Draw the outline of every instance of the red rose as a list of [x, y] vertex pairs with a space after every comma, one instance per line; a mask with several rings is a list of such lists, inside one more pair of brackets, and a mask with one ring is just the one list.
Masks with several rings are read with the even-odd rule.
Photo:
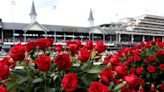
[[2, 86], [0, 88], [0, 92], [8, 92], [7, 89]]
[[150, 45], [152, 45], [148, 42], [146, 42], [145, 46], [146, 48], [150, 48]]
[[115, 70], [118, 75], [119, 76], [123, 76], [127, 74], [127, 71], [124, 65], [117, 65], [115, 68]]
[[102, 41], [97, 41], [94, 47], [95, 50], [100, 53], [106, 50], [107, 46], [105, 45], [104, 44]]
[[140, 78], [139, 80], [139, 84], [142, 85], [144, 84], [144, 79]]
[[37, 44], [39, 50], [47, 49], [49, 47], [53, 45], [53, 39], [51, 38], [41, 38], [36, 40]]
[[85, 63], [83, 62], [87, 62], [90, 57], [90, 51], [86, 49], [80, 49], [78, 56], [78, 58], [81, 62]]
[[107, 86], [104, 85], [100, 82], [92, 82], [89, 87], [88, 90], [88, 92], [108, 92], [108, 90]]
[[45, 38], [41, 38], [36, 40], [37, 44], [39, 50], [43, 50], [43, 49], [47, 48], [47, 44], [46, 43], [47, 39]]
[[151, 62], [149, 58], [147, 57], [146, 56], [145, 60], [148, 65], [150, 62]]
[[114, 74], [111, 70], [110, 68], [106, 68], [102, 70], [99, 74], [101, 78], [101, 80], [107, 84], [109, 83], [109, 80], [113, 80], [114, 78]]
[[88, 49], [92, 49], [93, 47], [93, 42], [91, 40], [87, 40], [84, 46], [84, 47]]
[[112, 55], [112, 57], [108, 60], [110, 61], [112, 65], [116, 65], [120, 64], [119, 56], [117, 55]]
[[34, 62], [38, 67], [41, 71], [48, 71], [50, 66], [50, 57], [49, 56], [45, 56], [43, 53], [42, 55], [38, 55], [40, 56], [34, 60]]
[[0, 72], [0, 79], [4, 79], [9, 73], [9, 68], [5, 63], [1, 62], [0, 63], [0, 69], [1, 67]]
[[10, 66], [10, 62], [9, 64], [10, 60], [10, 58], [8, 57], [6, 57], [1, 60], [0, 61], [1, 62], [5, 63], [6, 65]]
[[58, 67], [62, 70], [66, 70], [70, 68], [72, 64], [72, 62], [71, 62], [68, 54], [62, 53], [60, 53], [55, 57], [54, 62], [57, 66], [60, 66]]
[[82, 47], [81, 41], [77, 39], [78, 40], [74, 40], [74, 41], [77, 45], [79, 49], [80, 48]]
[[159, 68], [161, 69], [159, 70], [164, 70], [164, 64], [160, 64]]
[[160, 88], [158, 88], [162, 91], [164, 91], [164, 84], [160, 84]]
[[133, 74], [136, 70], [136, 68], [132, 67], [130, 69], [131, 74], [132, 72]]
[[149, 57], [150, 62], [151, 61], [155, 61], [155, 57], [152, 55], [150, 56]]
[[141, 88], [137, 91], [140, 92], [144, 92], [144, 88]]
[[20, 61], [24, 60], [25, 56], [25, 50], [24, 45], [23, 47], [20, 43], [15, 45], [10, 49], [10, 57], [13, 58], [14, 61]]
[[37, 47], [37, 45], [36, 41], [31, 41], [29, 42], [25, 45], [27, 53], [28, 52], [29, 52], [35, 48]]
[[136, 70], [137, 75], [138, 74], [142, 74], [143, 70], [143, 67], [138, 67]]
[[157, 57], [164, 56], [164, 50], [160, 50], [156, 52], [156, 55]]
[[147, 70], [150, 72], [155, 72], [156, 68], [154, 66], [150, 65], [147, 67]]
[[119, 79], [115, 79], [114, 81], [117, 86], [120, 82], [120, 80]]
[[121, 87], [121, 92], [131, 92], [131, 90], [125, 86]]
[[63, 89], [67, 92], [73, 92], [77, 87], [78, 81], [76, 76], [77, 75], [73, 73], [70, 73], [66, 74], [62, 80], [61, 84]]
[[133, 60], [133, 56], [132, 56], [128, 57], [127, 63], [128, 62], [132, 62]]
[[155, 86], [153, 85], [152, 84], [150, 88], [151, 92], [155, 92], [156, 90]]
[[46, 48], [47, 48], [53, 45], [53, 39], [51, 38], [46, 38]]
[[164, 47], [164, 43], [162, 42], [158, 42], [157, 46], [160, 48], [163, 48]]
[[140, 61], [140, 56], [136, 55], [134, 57], [134, 61], [136, 62]]
[[137, 87], [138, 83], [138, 79], [136, 75], [134, 74], [129, 74], [125, 76], [124, 75], [124, 79], [129, 86], [133, 88], [135, 88], [136, 85]]
[[62, 45], [59, 44], [55, 46], [55, 50], [60, 52], [61, 50], [62, 52]]
[[71, 44], [67, 47], [69, 47], [69, 51], [70, 50], [72, 55], [74, 56], [74, 54], [76, 54], [78, 49], [78, 45], [76, 44]]
[[104, 58], [103, 63], [105, 65], [107, 65], [109, 62], [109, 58]]

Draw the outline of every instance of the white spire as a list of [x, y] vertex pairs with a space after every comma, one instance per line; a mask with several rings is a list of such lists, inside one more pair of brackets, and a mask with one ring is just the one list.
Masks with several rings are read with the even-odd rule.
[[36, 18], [37, 14], [35, 8], [34, 1], [32, 1], [32, 5], [30, 14], [29, 14], [31, 18], [31, 22], [35, 22], [36, 20]]
[[90, 26], [93, 26], [94, 22], [93, 24], [94, 20], [92, 10], [90, 8], [89, 18], [88, 19]]

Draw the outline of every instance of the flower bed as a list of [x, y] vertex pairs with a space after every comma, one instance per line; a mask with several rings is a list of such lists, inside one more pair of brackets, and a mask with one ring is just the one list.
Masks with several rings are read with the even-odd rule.
[[[154, 41], [150, 41], [146, 43], [141, 43], [140, 45], [127, 48], [122, 48], [115, 54], [111, 56], [105, 53], [106, 47], [103, 42], [97, 41], [95, 45], [93, 45], [92, 41], [88, 40], [85, 44], [81, 44], [80, 40], [70, 41], [67, 42], [66, 46], [57, 45], [54, 47], [55, 51], [51, 50], [53, 43], [53, 39], [47, 38], [40, 38], [40, 39], [29, 42], [24, 46], [20, 43], [13, 46], [10, 50], [10, 57], [5, 57], [0, 63], [1, 68], [0, 72], [0, 76], [1, 82], [0, 92], [63, 92], [61, 91], [70, 92], [151, 92], [160, 92], [164, 91], [164, 61], [163, 63], [164, 55], [164, 43], [158, 40]], [[94, 64], [99, 62], [101, 64]]]

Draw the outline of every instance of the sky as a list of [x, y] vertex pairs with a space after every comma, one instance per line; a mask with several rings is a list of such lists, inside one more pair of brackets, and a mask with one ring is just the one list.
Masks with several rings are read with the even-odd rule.
[[[89, 26], [88, 18], [89, 16], [90, 9], [94, 10], [93, 11], [94, 21], [94, 25], [98, 25], [103, 24], [114, 22], [122, 18], [129, 17], [135, 17], [140, 16], [144, 14], [149, 14], [161, 16], [164, 16], [164, 0], [33, 0], [35, 4], [35, 8], [38, 15], [37, 16], [37, 21], [41, 24], [63, 25], [74, 26]], [[1, 18], [3, 22], [26, 23], [30, 23], [30, 19], [29, 14], [31, 10], [32, 0], [14, 0], [16, 4], [12, 5], [12, 0], [0, 0], [0, 18]]]

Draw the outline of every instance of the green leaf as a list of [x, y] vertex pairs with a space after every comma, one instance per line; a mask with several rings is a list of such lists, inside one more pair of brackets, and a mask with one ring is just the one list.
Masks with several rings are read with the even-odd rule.
[[41, 78], [37, 78], [33, 80], [33, 83], [38, 83], [43, 81], [43, 79]]
[[[76, 66], [71, 66], [73, 67], [70, 67], [69, 71], [70, 69], [70, 71], [75, 73], [82, 72], [80, 68]], [[87, 67], [86, 65], [85, 67]]]
[[124, 83], [119, 83], [121, 84], [116, 85], [114, 89], [113, 90], [113, 91], [117, 91], [116, 92], [122, 87], [126, 84]]
[[21, 69], [15, 69], [14, 72], [15, 73], [21, 76], [25, 76], [23, 77], [27, 76], [27, 74], [25, 70]]
[[21, 77], [18, 79], [18, 83], [19, 85], [27, 81], [28, 79], [25, 77]]
[[10, 82], [8, 86], [7, 85], [7, 90], [10, 92], [17, 92], [13, 90], [15, 89], [16, 90], [17, 83], [15, 82]]
[[111, 81], [110, 84], [109, 88], [108, 86], [108, 91], [111, 91], [113, 86], [115, 85], [113, 81]]
[[87, 71], [90, 67], [91, 69], [92, 63], [88, 62], [86, 63], [84, 63], [81, 67], [80, 65], [80, 69], [83, 71]]
[[101, 71], [101, 67], [97, 66], [92, 66], [92, 68], [87, 70], [88, 73], [99, 73]]

